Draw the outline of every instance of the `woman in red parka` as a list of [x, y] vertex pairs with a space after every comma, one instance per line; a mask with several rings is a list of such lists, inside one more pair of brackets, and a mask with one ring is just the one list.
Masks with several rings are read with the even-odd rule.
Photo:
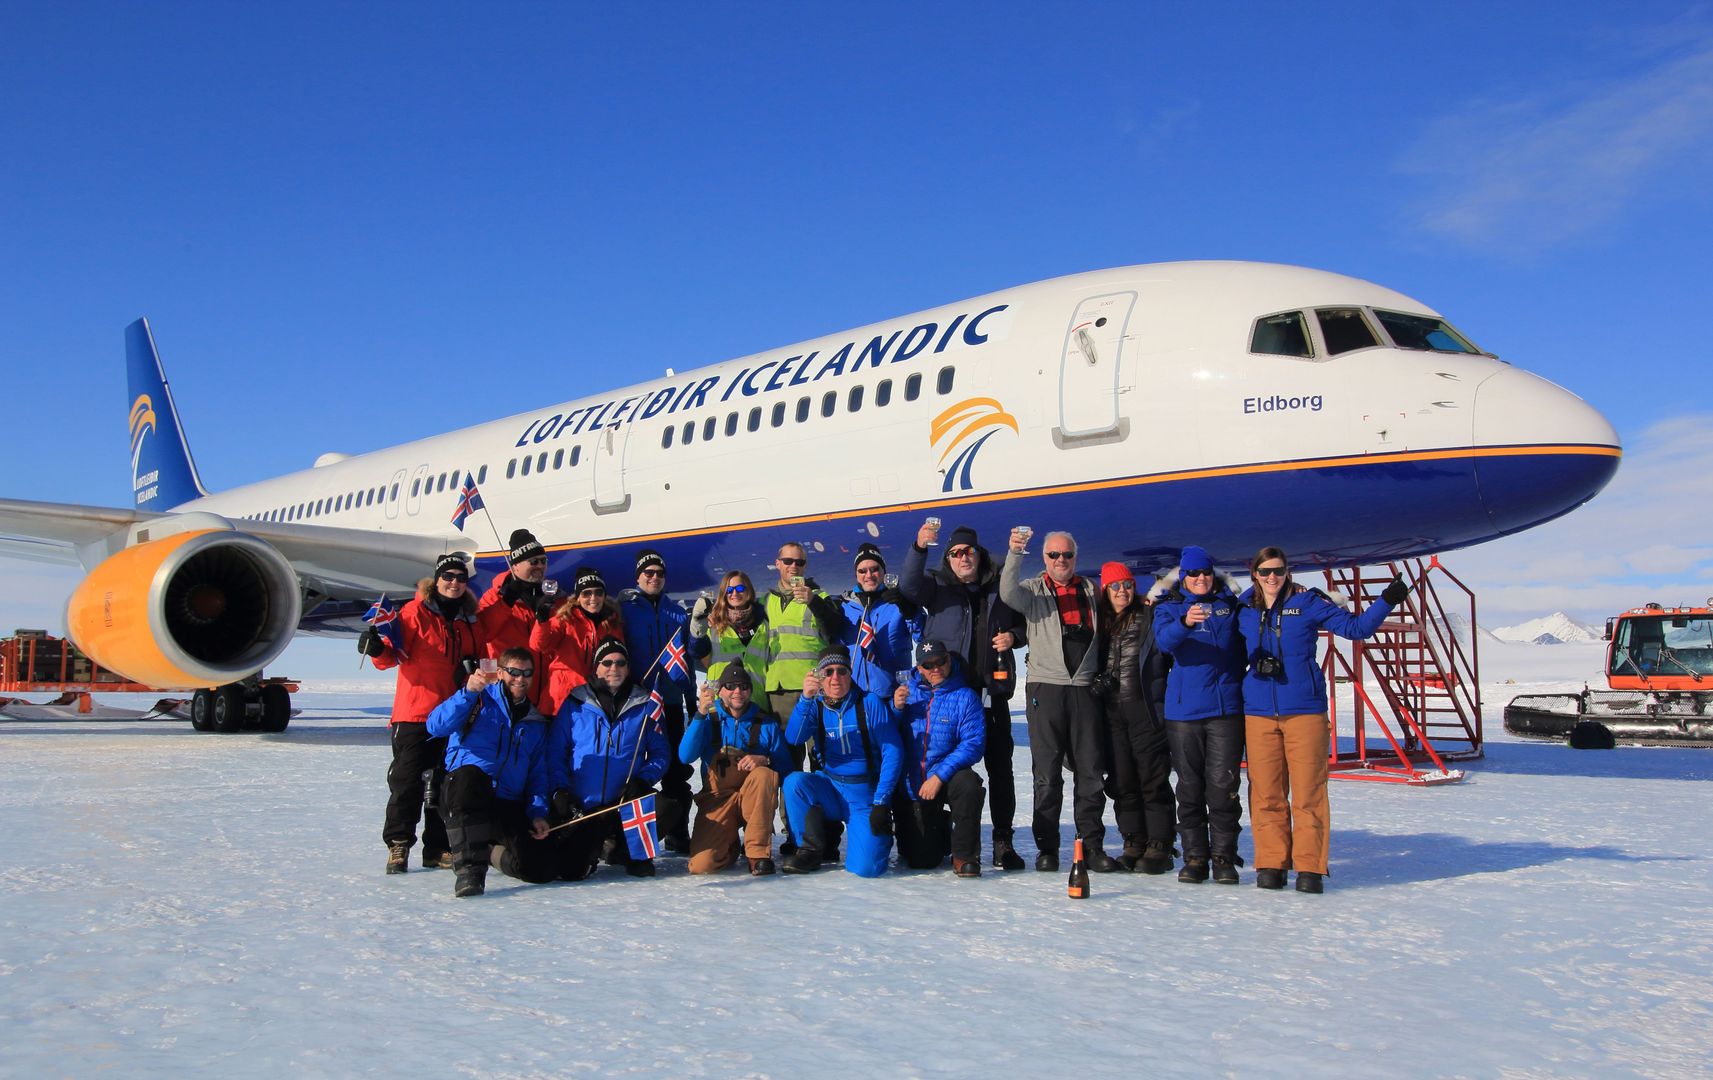
[[530, 637], [530, 648], [548, 664], [548, 676], [537, 704], [543, 714], [553, 718], [573, 688], [588, 682], [593, 668], [593, 652], [598, 642], [608, 637], [624, 640], [622, 616], [618, 606], [608, 598], [603, 579], [596, 569], [584, 565], [576, 571], [572, 594], [553, 607], [545, 602], [537, 611], [537, 623]]
[[389, 794], [382, 837], [389, 851], [386, 873], [405, 873], [419, 817], [423, 818], [423, 868], [450, 867], [446, 830], [437, 812], [424, 809], [425, 774], [438, 774], [444, 767], [447, 740], [430, 738], [425, 727], [428, 714], [463, 685], [469, 673], [464, 664], [482, 657], [482, 637], [476, 620], [477, 600], [469, 590], [470, 566], [460, 554], [447, 554], [437, 561], [433, 576], [419, 581], [417, 596], [401, 608], [396, 619], [402, 648], [395, 648], [379, 631], [368, 629], [358, 638], [358, 646], [378, 670], [399, 669], [389, 727], [393, 759], [388, 771]]

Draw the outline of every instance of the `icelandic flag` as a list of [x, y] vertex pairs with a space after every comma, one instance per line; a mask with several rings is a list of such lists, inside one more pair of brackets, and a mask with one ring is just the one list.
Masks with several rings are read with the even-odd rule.
[[874, 629], [867, 619], [866, 613], [859, 622], [857, 642], [859, 650], [865, 652], [872, 646], [875, 635]]
[[656, 730], [663, 733], [664, 701], [659, 691], [656, 689], [649, 692], [649, 710], [646, 718], [652, 721]]
[[368, 610], [362, 618], [400, 655], [400, 659], [407, 658], [402, 639], [402, 625], [398, 622], [399, 612], [395, 607], [389, 605], [384, 593]]
[[460, 500], [450, 521], [462, 532], [464, 521], [475, 511], [484, 509], [485, 505], [473, 477], [468, 475], [460, 490]]
[[654, 859], [658, 850], [658, 837], [655, 808], [655, 794], [649, 794], [639, 799], [623, 804], [619, 811], [630, 855], [636, 859]]
[[656, 661], [669, 677], [681, 682], [687, 681], [689, 677], [685, 647], [678, 643], [678, 630], [674, 630]]

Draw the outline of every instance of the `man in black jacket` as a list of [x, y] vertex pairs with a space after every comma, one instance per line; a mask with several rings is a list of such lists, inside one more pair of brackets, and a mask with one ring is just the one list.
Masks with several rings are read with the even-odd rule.
[[940, 567], [927, 568], [927, 548], [937, 540], [938, 528], [925, 522], [907, 555], [899, 583], [899, 592], [925, 610], [925, 622], [919, 639], [941, 641], [960, 658], [967, 684], [982, 695], [986, 723], [984, 761], [988, 779], [989, 805], [993, 831], [993, 866], [1016, 871], [1026, 866], [1012, 845], [1016, 798], [1013, 762], [1014, 746], [1009, 702], [1015, 683], [1014, 648], [1024, 643], [1022, 621], [997, 596], [1000, 567], [978, 543], [975, 531], [961, 525], [951, 532]]

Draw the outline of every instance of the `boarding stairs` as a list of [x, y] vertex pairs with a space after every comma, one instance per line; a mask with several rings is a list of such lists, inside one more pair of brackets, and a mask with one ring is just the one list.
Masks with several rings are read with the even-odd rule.
[[[1418, 785], [1459, 782], [1466, 774], [1448, 763], [1481, 758], [1483, 750], [1475, 594], [1434, 557], [1324, 572], [1329, 591], [1343, 595], [1357, 613], [1378, 600], [1385, 587], [1400, 573], [1412, 587], [1410, 594], [1367, 642], [1352, 642], [1326, 632], [1323, 664], [1330, 689], [1329, 714], [1333, 737], [1329, 765], [1329, 777]], [[1341, 686], [1350, 688], [1352, 705], [1346, 717], [1339, 708]]]

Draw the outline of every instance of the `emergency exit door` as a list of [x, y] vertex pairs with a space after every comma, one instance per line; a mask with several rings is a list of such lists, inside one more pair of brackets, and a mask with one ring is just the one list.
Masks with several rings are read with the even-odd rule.
[[1062, 444], [1121, 435], [1119, 396], [1121, 356], [1137, 294], [1131, 290], [1086, 298], [1078, 305], [1070, 319], [1062, 350], [1059, 401], [1059, 423], [1054, 434]]
[[606, 427], [600, 433], [593, 451], [593, 510], [599, 514], [611, 514], [629, 510], [631, 503], [625, 477], [625, 459], [631, 434], [635, 426], [634, 422], [627, 421], [616, 427]]

